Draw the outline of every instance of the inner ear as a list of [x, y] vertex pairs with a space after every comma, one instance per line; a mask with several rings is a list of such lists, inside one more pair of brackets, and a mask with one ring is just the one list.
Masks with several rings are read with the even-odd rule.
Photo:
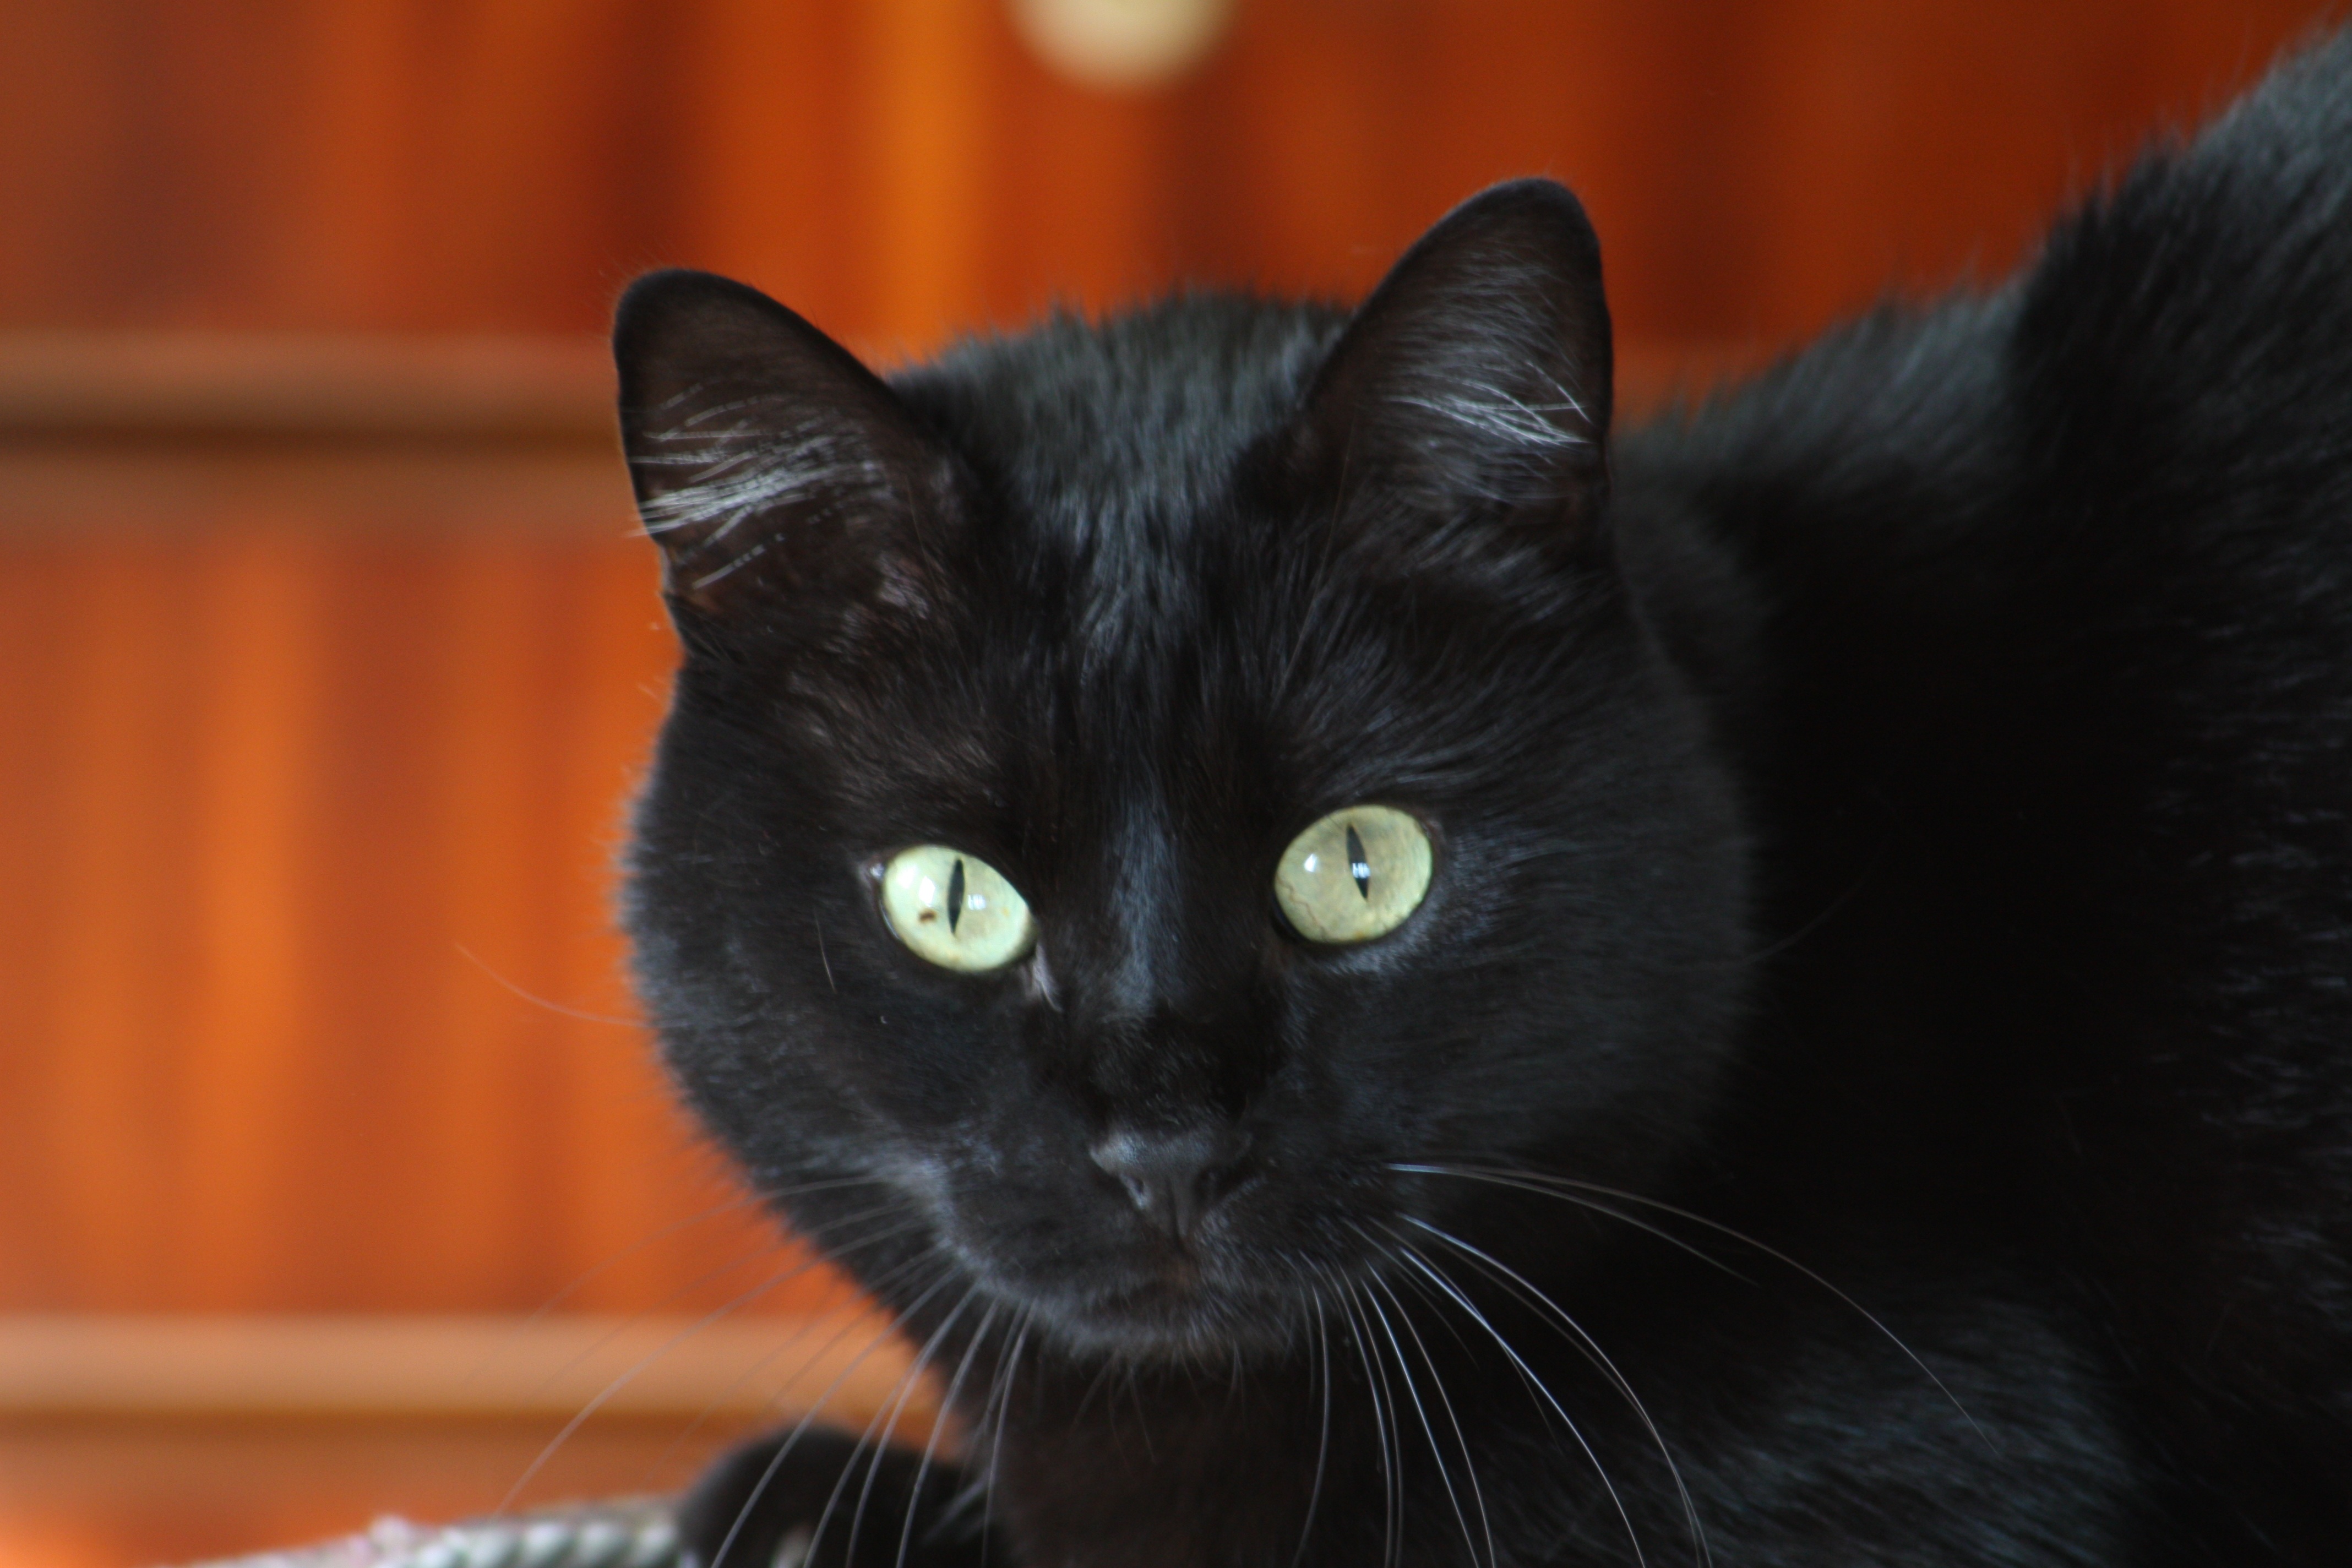
[[1312, 477], [1349, 489], [1376, 485], [1391, 499], [1444, 515], [1475, 510], [1542, 512], [1590, 526], [1605, 499], [1612, 375], [1611, 333], [1595, 235], [1577, 198], [1555, 182], [1529, 179], [1495, 187], [1457, 207], [1412, 247], [1356, 313], [1309, 390], [1298, 426], [1296, 458]]
[[642, 521], [664, 552], [666, 593], [682, 619], [818, 631], [864, 605], [921, 611], [926, 540], [954, 506], [953, 462], [888, 387], [847, 352], [796, 314], [747, 286], [702, 272], [667, 271], [639, 279], [620, 302], [614, 331], [622, 433]]

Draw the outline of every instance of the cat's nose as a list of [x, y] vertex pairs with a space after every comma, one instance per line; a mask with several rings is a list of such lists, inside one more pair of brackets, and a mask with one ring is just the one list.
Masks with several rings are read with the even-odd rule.
[[1119, 1181], [1141, 1215], [1176, 1238], [1189, 1237], [1204, 1214], [1237, 1184], [1251, 1139], [1245, 1131], [1227, 1123], [1169, 1129], [1114, 1128], [1090, 1148], [1095, 1163]]

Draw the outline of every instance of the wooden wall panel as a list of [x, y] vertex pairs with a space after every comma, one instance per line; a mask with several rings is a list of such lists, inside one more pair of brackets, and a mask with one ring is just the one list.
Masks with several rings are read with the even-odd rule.
[[[7, 663], [0, 677], [0, 755], [11, 759], [0, 861], [13, 918], [0, 961], [0, 1309], [527, 1310], [663, 1226], [732, 1198], [713, 1161], [687, 1143], [634, 1024], [610, 925], [610, 859], [673, 655], [654, 593], [651, 552], [631, 536], [617, 479], [610, 504], [566, 534], [415, 519], [411, 528], [338, 527], [331, 490], [279, 513], [123, 519], [44, 540], [20, 522], [0, 538]], [[623, 1259], [572, 1297], [572, 1306], [701, 1304], [730, 1296], [774, 1250], [746, 1213], [731, 1213]]]
[[[1353, 295], [1446, 205], [1496, 177], [1549, 171], [1578, 184], [1601, 226], [1628, 364], [1657, 366], [1695, 344], [1736, 357], [1788, 343], [1895, 280], [1919, 287], [2006, 267], [2054, 205], [2158, 123], [2194, 119], [2328, 8], [2297, 0], [2053, 5], [1735, 0], [1244, 0], [1219, 53], [1169, 88], [1110, 95], [1065, 82], [1027, 53], [993, 0], [0, 0], [0, 328], [238, 332], [42, 351], [89, 375], [32, 374], [33, 339], [0, 340], [0, 1310], [528, 1310], [602, 1264], [568, 1304], [609, 1310], [716, 1305], [789, 1262], [738, 1205], [713, 1161], [684, 1135], [630, 1015], [607, 911], [618, 819], [673, 658], [582, 347], [633, 272], [683, 262], [744, 275], [865, 348], [889, 354], [1066, 303], [1092, 310], [1188, 279]], [[534, 334], [404, 353], [277, 333]], [[834, 1288], [810, 1275], [773, 1294], [798, 1306]]]
[[1353, 293], [1447, 205], [1496, 177], [1549, 171], [1584, 191], [1604, 232], [1622, 326], [1635, 338], [1785, 340], [1867, 300], [1893, 276], [1934, 282], [2011, 259], [2050, 206], [2162, 121], [2201, 113], [2336, 6], [2303, 0], [2094, 0], [2042, 5], [1858, 0], [1243, 0], [1229, 37], [1205, 66], [1171, 87], [1114, 97], [1064, 81], [1025, 51], [995, 0], [91, 0], [68, 7], [9, 0], [0, 22], [0, 324], [593, 331], [628, 275], [666, 261], [740, 272], [861, 342], [920, 347], [950, 330], [1023, 318], [1058, 299], [1096, 306], [1187, 278]]

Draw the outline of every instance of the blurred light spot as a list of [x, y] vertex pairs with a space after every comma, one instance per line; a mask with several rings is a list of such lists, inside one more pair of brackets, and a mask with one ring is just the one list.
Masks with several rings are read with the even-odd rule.
[[1231, 0], [1012, 0], [1012, 15], [1025, 41], [1054, 68], [1085, 85], [1104, 89], [1139, 88], [1168, 81], [1199, 62], [1212, 50], [1231, 15]]

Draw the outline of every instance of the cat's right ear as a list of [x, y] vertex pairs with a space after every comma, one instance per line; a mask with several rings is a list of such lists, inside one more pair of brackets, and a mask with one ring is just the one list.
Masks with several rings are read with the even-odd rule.
[[956, 506], [953, 460], [886, 384], [843, 348], [796, 314], [750, 287], [706, 273], [673, 269], [638, 279], [619, 303], [614, 334], [623, 440], [644, 525], [664, 552], [665, 592], [683, 632], [777, 633], [825, 642], [843, 617], [884, 611], [920, 616], [928, 600], [923, 540]]
[[1612, 398], [1612, 338], [1596, 237], [1576, 196], [1549, 179], [1526, 179], [1494, 187], [1454, 208], [1407, 252], [1350, 320], [1308, 390], [1288, 448], [1292, 473], [1307, 486], [1363, 504], [1425, 547], [1433, 528], [1472, 554], [1508, 554], [1529, 543], [1548, 552], [1579, 551], [1595, 536], [1608, 489], [1607, 440]]

